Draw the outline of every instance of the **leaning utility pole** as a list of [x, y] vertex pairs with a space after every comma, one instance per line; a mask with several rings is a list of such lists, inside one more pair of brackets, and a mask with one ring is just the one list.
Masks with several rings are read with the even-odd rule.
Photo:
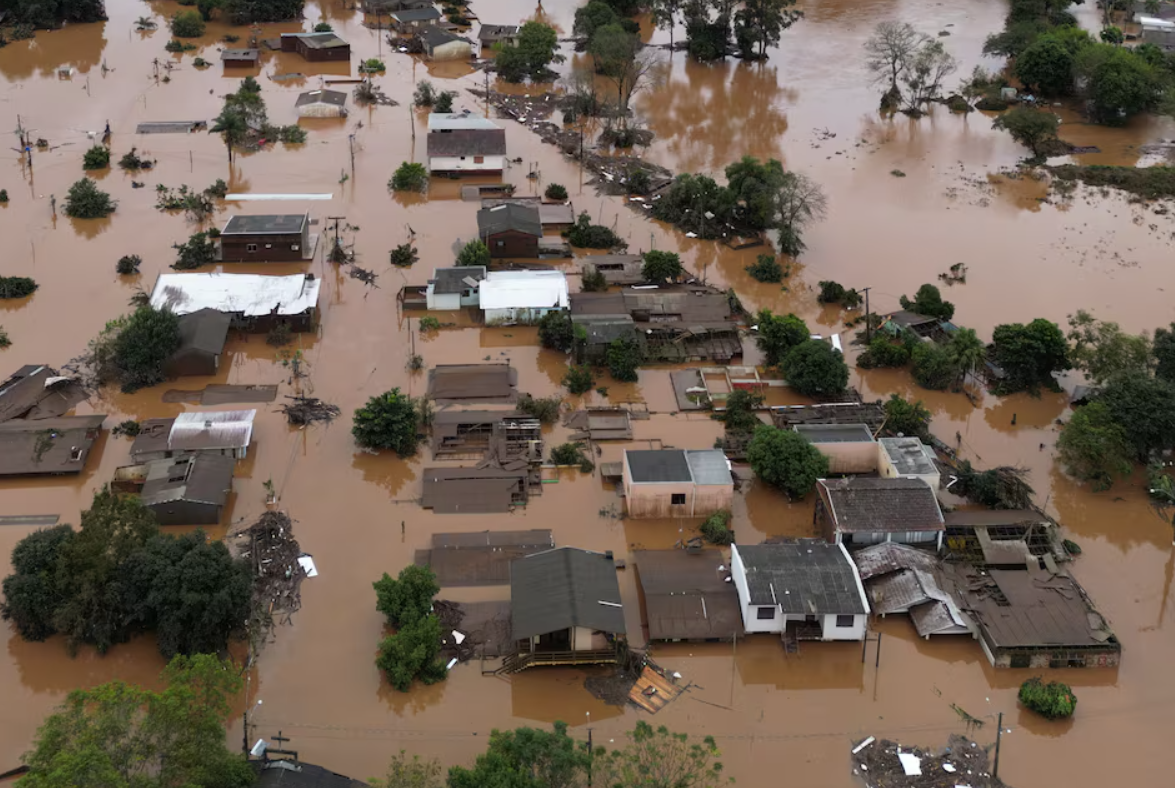
[[871, 287], [862, 288], [862, 290], [865, 294], [866, 304], [866, 344], [871, 343], [871, 316], [869, 304], [869, 292]]
[[1001, 711], [998, 715], [998, 719], [997, 723], [998, 727], [997, 732], [997, 739], [995, 749], [993, 764], [992, 777], [998, 779], [999, 760], [1000, 752], [1000, 747], [1002, 735], [1002, 720], [1003, 714]]

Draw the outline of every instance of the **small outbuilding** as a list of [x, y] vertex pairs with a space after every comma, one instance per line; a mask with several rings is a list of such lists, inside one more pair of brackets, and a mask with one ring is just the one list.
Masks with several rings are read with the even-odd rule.
[[208, 308], [180, 316], [178, 320], [181, 343], [179, 348], [171, 357], [165, 366], [165, 372], [169, 377], [215, 375], [219, 369], [221, 356], [231, 322], [231, 317], [224, 313]]
[[479, 291], [482, 281], [486, 279], [487, 269], [483, 266], [457, 266], [435, 269], [433, 278], [429, 280], [426, 291], [426, 304], [428, 310], [455, 310], [468, 306], [475, 306], [479, 304]]
[[479, 236], [489, 249], [492, 258], [537, 258], [539, 254], [539, 243], [543, 233], [539, 212], [534, 206], [518, 203], [507, 203], [479, 210], [477, 216]]
[[[216, 525], [220, 523], [223, 509], [231, 492], [235, 461], [232, 457], [206, 454], [193, 454], [149, 462], [142, 466], [143, 482], [139, 495], [144, 506], [152, 511], [161, 525]], [[118, 469], [122, 471], [137, 469]]]
[[924, 480], [916, 478], [856, 478], [822, 479], [817, 482], [818, 497], [815, 513], [815, 524], [829, 542], [854, 546], [891, 542], [941, 547], [945, 528], [943, 514], [934, 491]]
[[837, 425], [794, 425], [793, 430], [803, 436], [829, 460], [829, 473], [840, 475], [874, 473], [878, 468], [878, 447], [869, 428], [863, 424], [841, 424]]
[[221, 259], [226, 262], [299, 262], [314, 257], [309, 230], [310, 223], [309, 214], [291, 214], [287, 215], [233, 215], [220, 232]]
[[172, 419], [149, 419], [144, 421], [131, 447], [131, 458], [137, 463], [170, 458], [189, 453], [204, 453], [227, 456], [236, 459], [245, 459], [251, 440], [256, 409], [233, 411], [185, 412]]
[[260, 61], [260, 50], [253, 48], [235, 49], [225, 49], [221, 51], [221, 60], [226, 68], [231, 67], [241, 67], [250, 68], [258, 66]]
[[281, 33], [281, 51], [286, 52], [295, 52], [310, 62], [339, 61], [349, 61], [351, 54], [350, 45], [333, 32], [312, 32], [308, 33]]
[[513, 637], [517, 645], [517, 654], [506, 661], [516, 670], [536, 664], [564, 665], [575, 664], [610, 663], [617, 661], [618, 645], [626, 632], [622, 600], [612, 555], [562, 546], [522, 558], [511, 562], [511, 619]]
[[816, 539], [800, 539], [781, 543], [756, 545], [733, 545], [731, 549], [731, 572], [742, 610], [743, 625], [747, 633], [780, 633], [783, 637], [798, 640], [861, 640], [865, 637], [869, 607], [858, 572], [843, 545], [829, 543]]
[[347, 94], [340, 91], [320, 89], [301, 93], [295, 103], [299, 117], [334, 118], [347, 117], [346, 103]]
[[664, 449], [660, 450], [625, 450], [622, 472], [626, 512], [632, 518], [705, 517], [731, 507], [733, 496], [733, 480], [729, 463], [722, 451], [715, 449], [695, 450]]
[[468, 59], [472, 57], [472, 45], [470, 41], [435, 25], [427, 25], [417, 30], [422, 45], [425, 53], [430, 59], [438, 61]]
[[518, 271], [493, 271], [488, 273], [480, 286], [479, 302], [487, 325], [506, 323], [534, 324], [548, 313], [568, 309], [569, 291], [565, 273], [557, 270], [522, 270]]
[[886, 478], [915, 478], [923, 480], [934, 490], [940, 486], [940, 475], [933, 450], [916, 437], [881, 438], [878, 442], [878, 471], [880, 476]]

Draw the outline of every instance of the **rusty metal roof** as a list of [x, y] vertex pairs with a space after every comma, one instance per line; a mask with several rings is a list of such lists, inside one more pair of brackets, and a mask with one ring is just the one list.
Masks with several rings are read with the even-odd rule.
[[429, 380], [427, 396], [437, 401], [500, 402], [511, 402], [516, 395], [517, 372], [507, 364], [492, 364], [439, 365], [429, 370]]
[[563, 547], [521, 558], [511, 563], [512, 630], [514, 639], [523, 639], [577, 627], [617, 634], [626, 633], [622, 602], [613, 559], [603, 554], [567, 547]]
[[423, 472], [423, 487], [421, 507], [432, 509], [438, 513], [508, 513], [516, 496], [526, 495], [528, 470], [509, 470], [494, 468], [425, 468]]

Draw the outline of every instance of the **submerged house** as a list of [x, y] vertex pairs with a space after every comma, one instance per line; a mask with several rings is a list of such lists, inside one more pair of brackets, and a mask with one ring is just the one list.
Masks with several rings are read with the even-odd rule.
[[829, 474], [863, 474], [876, 472], [878, 468], [878, 447], [869, 428], [863, 424], [842, 424], [838, 425], [794, 425], [793, 430], [801, 435], [829, 460]]
[[142, 422], [140, 431], [131, 446], [131, 457], [137, 464], [174, 457], [189, 453], [205, 453], [222, 455], [236, 459], [245, 459], [251, 441], [256, 410], [194, 412], [182, 413], [173, 419], [149, 419]]
[[221, 60], [224, 64], [225, 68], [236, 67], [241, 67], [250, 68], [258, 66], [260, 61], [260, 50], [253, 48], [226, 48], [221, 51]]
[[933, 635], [954, 634], [972, 634], [970, 619], [966, 618], [951, 595], [942, 587], [939, 559], [930, 552], [898, 543], [887, 542], [870, 546], [856, 552], [852, 556], [866, 590], [873, 613], [883, 617], [890, 614], [905, 614], [909, 616], [919, 636], [928, 639]]
[[626, 512], [633, 518], [704, 517], [730, 508], [733, 497], [733, 479], [728, 461], [722, 451], [716, 449], [696, 450], [664, 449], [660, 450], [625, 450], [622, 475]]
[[295, 107], [299, 117], [332, 118], [339, 118], [347, 116], [346, 102], [347, 94], [339, 91], [324, 89], [317, 89], [301, 93], [295, 103]]
[[566, 665], [616, 662], [620, 643], [626, 633], [623, 606], [612, 555], [561, 546], [512, 561], [510, 569], [512, 635], [517, 647], [517, 654], [507, 658], [505, 668], [512, 671], [538, 664]]
[[645, 605], [649, 639], [664, 641], [696, 641], [731, 640], [744, 631], [738, 594], [719, 550], [703, 550], [696, 553], [678, 549], [634, 551], [633, 557]]
[[100, 434], [106, 415], [90, 415], [36, 419], [14, 419], [0, 423], [0, 476], [80, 473], [85, 467], [90, 450]]
[[505, 130], [487, 119], [466, 113], [433, 113], [429, 115], [426, 148], [430, 173], [489, 174], [499, 174], [506, 168], [506, 141]]
[[486, 266], [457, 266], [453, 267], [435, 269], [433, 278], [429, 280], [425, 293], [427, 310], [455, 310], [468, 306], [475, 306], [479, 304], [479, 289], [487, 274]]
[[145, 507], [152, 511], [161, 525], [215, 525], [220, 523], [223, 509], [231, 492], [235, 461], [232, 457], [212, 454], [188, 454], [178, 457], [154, 460], [141, 464], [117, 469], [111, 486], [115, 491], [137, 493]]
[[472, 45], [470, 41], [438, 26], [430, 24], [422, 27], [417, 30], [424, 52], [430, 59], [439, 61], [448, 60], [468, 59], [472, 57]]
[[815, 539], [800, 539], [776, 544], [732, 545], [731, 572], [740, 602], [744, 629], [748, 633], [779, 633], [785, 638], [795, 640], [861, 640], [865, 637], [869, 607], [859, 575], [844, 546]]
[[220, 234], [221, 259], [227, 262], [299, 262], [312, 259], [318, 236], [309, 234], [310, 220], [308, 213], [285, 215], [233, 215], [227, 222]]
[[313, 274], [281, 276], [211, 273], [175, 273], [158, 275], [149, 303], [156, 309], [167, 308], [181, 316], [210, 308], [232, 317], [232, 327], [244, 331], [265, 332], [282, 323], [294, 331], [311, 331], [315, 328], [320, 282]]
[[0, 382], [0, 422], [16, 419], [23, 419], [33, 421], [62, 416], [85, 398], [85, 391], [76, 379], [61, 374], [55, 369], [46, 365], [31, 364], [22, 366], [6, 379]]
[[479, 210], [477, 216], [479, 238], [485, 243], [493, 258], [539, 258], [539, 247], [543, 232], [538, 207], [522, 203], [510, 202]]
[[822, 479], [817, 482], [818, 496], [815, 513], [815, 523], [819, 531], [831, 543], [857, 546], [888, 542], [923, 545], [941, 548], [945, 528], [943, 515], [935, 493], [925, 481], [915, 478], [877, 478], [856, 477], [839, 479]]
[[414, 32], [431, 25], [442, 17], [440, 10], [431, 4], [411, 4], [411, 6], [399, 9], [391, 14], [391, 21], [395, 23], [397, 29], [403, 33]]
[[548, 313], [567, 310], [569, 302], [569, 290], [565, 273], [557, 270], [521, 270], [517, 271], [490, 271], [480, 285], [479, 302], [487, 325], [506, 323], [535, 323]]
[[920, 479], [933, 489], [938, 489], [941, 479], [933, 450], [918, 438], [910, 436], [883, 438], [879, 440], [878, 473], [883, 478], [913, 478]]
[[337, 61], [349, 61], [351, 53], [350, 45], [333, 32], [311, 32], [307, 33], [282, 33], [280, 39], [282, 52], [295, 52], [308, 61], [314, 62]]
[[483, 57], [489, 52], [494, 45], [500, 43], [506, 46], [517, 46], [520, 29], [519, 25], [508, 25], [482, 24], [478, 33], [478, 38], [481, 48], [481, 53]]
[[211, 309], [203, 309], [180, 316], [178, 320], [181, 344], [165, 364], [165, 373], [170, 377], [215, 375], [219, 369], [221, 357], [231, 322], [230, 315]]

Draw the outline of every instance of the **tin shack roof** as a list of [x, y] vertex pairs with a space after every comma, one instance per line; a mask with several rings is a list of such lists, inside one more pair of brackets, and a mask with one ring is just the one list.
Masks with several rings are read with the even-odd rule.
[[178, 414], [171, 427], [168, 444], [171, 451], [196, 451], [246, 448], [250, 444], [256, 409], [235, 411], [191, 412]]
[[346, 105], [347, 94], [343, 92], [325, 89], [318, 89], [301, 93], [295, 103], [296, 107], [304, 106], [314, 104], [324, 104], [341, 107]]
[[511, 594], [513, 639], [519, 640], [575, 627], [620, 634], [626, 631], [619, 586], [612, 557], [566, 546], [518, 559], [511, 564]]
[[291, 234], [300, 233], [310, 217], [306, 214], [287, 214], [283, 215], [235, 215], [230, 218], [220, 234], [229, 236], [238, 235]]
[[321, 281], [310, 275], [275, 276], [248, 274], [200, 273], [160, 274], [152, 292], [150, 303], [156, 309], [167, 308], [180, 315], [188, 314], [206, 308], [228, 313], [248, 316], [285, 315], [296, 315], [316, 307]]

